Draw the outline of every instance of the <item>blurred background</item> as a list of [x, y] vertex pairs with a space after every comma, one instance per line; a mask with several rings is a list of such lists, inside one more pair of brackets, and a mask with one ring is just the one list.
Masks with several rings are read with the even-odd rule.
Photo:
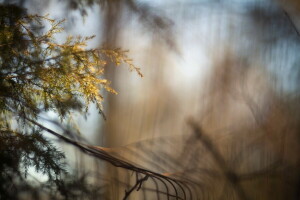
[[[89, 44], [90, 48], [102, 47], [127, 49], [135, 65], [140, 67], [144, 78], [124, 67], [107, 66], [105, 75], [119, 95], [105, 93], [104, 110], [106, 120], [91, 106], [87, 117], [75, 116], [75, 120], [85, 139], [91, 144], [100, 146], [110, 154], [146, 169], [180, 181], [174, 186], [172, 182], [152, 179], [142, 182], [140, 191], [132, 191], [128, 199], [300, 199], [300, 115], [299, 111], [300, 56], [300, 3], [296, 0], [159, 0], [152, 1], [144, 0], [52, 0], [46, 1], [34, 0], [2, 1], [27, 8], [29, 13], [50, 14], [50, 18], [59, 19], [66, 19], [65, 28], [67, 32], [56, 39], [61, 40], [69, 34], [86, 36], [97, 35]], [[102, 187], [103, 195], [95, 199], [122, 199], [142, 176], [129, 170], [120, 168], [84, 155], [72, 147], [64, 146], [69, 162], [80, 173], [92, 175], [91, 182]], [[48, 115], [55, 118], [54, 112]]]

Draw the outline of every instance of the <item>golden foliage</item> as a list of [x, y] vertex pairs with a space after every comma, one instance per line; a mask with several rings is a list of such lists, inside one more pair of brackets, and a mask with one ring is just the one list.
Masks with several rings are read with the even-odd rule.
[[[109, 86], [110, 82], [103, 77], [105, 70], [106, 63], [109, 62], [119, 65], [123, 63], [128, 65], [130, 70], [134, 70], [142, 77], [141, 70], [132, 64], [132, 60], [127, 57], [127, 51], [119, 49], [86, 49], [87, 42], [95, 37], [68, 36], [62, 44], [57, 43], [55, 39], [56, 34], [63, 31], [62, 24], [65, 21], [58, 21], [48, 18], [48, 16], [30, 15], [22, 15], [12, 18], [8, 12], [3, 12], [0, 17], [1, 22], [0, 29], [0, 62], [1, 66], [0, 71], [0, 112], [10, 111], [20, 113], [34, 117], [41, 111], [52, 110], [57, 113], [63, 118], [73, 109], [81, 111], [84, 106], [86, 111], [90, 103], [95, 103], [101, 114], [103, 97], [100, 92], [101, 88], [109, 92], [116, 93], [114, 89]], [[45, 32], [42, 26], [46, 23], [50, 24], [50, 29]], [[33, 31], [34, 26], [38, 31]]]

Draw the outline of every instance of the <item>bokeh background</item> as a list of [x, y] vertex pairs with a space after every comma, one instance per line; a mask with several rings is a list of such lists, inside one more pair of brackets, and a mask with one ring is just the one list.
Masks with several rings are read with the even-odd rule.
[[[171, 0], [140, 1], [128, 0], [74, 0], [58, 1], [21, 0], [2, 2], [18, 4], [28, 9], [29, 13], [47, 14], [54, 19], [66, 19], [65, 28], [66, 32], [58, 36], [57, 40], [63, 40], [68, 34], [89, 36], [97, 35], [89, 44], [90, 48], [100, 47], [128, 49], [134, 64], [140, 67], [144, 77], [130, 71], [124, 66], [107, 66], [105, 75], [118, 95], [106, 93], [103, 104], [106, 121], [96, 110], [95, 105], [90, 107], [88, 117], [74, 116], [83, 137], [91, 144], [103, 147], [110, 154], [147, 169], [186, 181], [192, 185], [185, 188], [186, 194], [179, 189], [175, 190], [170, 184], [152, 180], [143, 183], [141, 190], [132, 192], [130, 199], [300, 199], [300, 134], [299, 96], [300, 64], [300, 3], [296, 0]], [[101, 187], [103, 194], [99, 199], [122, 199], [124, 195], [137, 181], [134, 173], [84, 155], [74, 148], [59, 143], [66, 152], [69, 163], [81, 173], [89, 174], [92, 183]], [[48, 113], [48, 117], [55, 119], [55, 113]]]

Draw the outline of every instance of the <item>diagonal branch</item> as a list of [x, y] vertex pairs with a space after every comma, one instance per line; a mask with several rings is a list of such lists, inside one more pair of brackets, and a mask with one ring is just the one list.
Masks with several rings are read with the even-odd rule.
[[[114, 166], [132, 171], [133, 171], [139, 174], [143, 174], [145, 177], [137, 181], [135, 185], [131, 189], [131, 190], [125, 193], [125, 197], [128, 197], [131, 192], [136, 188], [140, 188], [143, 182], [149, 178], [155, 179], [161, 182], [166, 185], [169, 183], [172, 187], [175, 193], [176, 199], [185, 199], [186, 193], [183, 188], [182, 184], [187, 183], [181, 180], [164, 175], [144, 168], [139, 167], [130, 163], [115, 157], [111, 155], [102, 148], [97, 146], [90, 145], [75, 141], [56, 132], [44, 126], [36, 121], [29, 118], [25, 116], [23, 116], [25, 120], [29, 121], [29, 122], [47, 132], [55, 136], [65, 142], [74, 146], [84, 153], [88, 155], [92, 156], [98, 159], [108, 162]], [[176, 184], [183, 192], [185, 198], [181, 198], [178, 193], [178, 189], [176, 188]], [[167, 195], [170, 196], [169, 191], [167, 191]]]
[[300, 37], [300, 33], [296, 25], [288, 12], [284, 9], [283, 8], [283, 12], [289, 22], [293, 28], [296, 33], [298, 37]]
[[189, 123], [193, 130], [197, 138], [201, 141], [204, 146], [212, 155], [217, 164], [221, 170], [223, 174], [226, 179], [233, 187], [240, 200], [248, 200], [248, 198], [245, 192], [239, 183], [240, 179], [238, 175], [232, 170], [229, 168], [221, 154], [215, 147], [209, 137], [203, 133], [203, 131], [199, 125], [195, 122], [191, 120], [187, 123]]

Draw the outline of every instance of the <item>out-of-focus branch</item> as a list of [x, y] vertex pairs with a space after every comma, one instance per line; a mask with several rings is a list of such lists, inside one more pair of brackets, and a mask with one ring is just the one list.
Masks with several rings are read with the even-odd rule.
[[239, 183], [240, 180], [238, 175], [232, 170], [230, 169], [226, 163], [226, 162], [220, 153], [215, 147], [209, 137], [203, 133], [203, 131], [199, 125], [194, 121], [192, 119], [188, 121], [189, 124], [192, 128], [196, 137], [211, 154], [215, 161], [218, 166], [222, 172], [222, 173], [226, 179], [233, 187], [240, 200], [248, 200], [248, 198], [245, 192]]
[[300, 37], [300, 33], [293, 20], [290, 15], [287, 11], [283, 9], [284, 14], [293, 28], [297, 34], [298, 37]]
[[[186, 193], [183, 187], [187, 182], [174, 178], [140, 167], [134, 165], [130, 163], [115, 157], [111, 155], [107, 152], [101, 147], [85, 144], [75, 141], [56, 132], [44, 126], [36, 121], [24, 116], [24, 119], [45, 131], [55, 136], [61, 140], [77, 148], [81, 151], [86, 154], [94, 157], [101, 160], [108, 162], [114, 166], [117, 167], [136, 172], [138, 174], [144, 175], [144, 178], [140, 179], [137, 179], [136, 184], [127, 192], [125, 192], [124, 200], [129, 196], [134, 189], [140, 189], [143, 182], [149, 178], [154, 179], [161, 182], [165, 185], [169, 184], [174, 190], [176, 199], [186, 199]], [[181, 191], [185, 197], [180, 197], [178, 192], [177, 186]], [[167, 196], [172, 195], [167, 190]]]

